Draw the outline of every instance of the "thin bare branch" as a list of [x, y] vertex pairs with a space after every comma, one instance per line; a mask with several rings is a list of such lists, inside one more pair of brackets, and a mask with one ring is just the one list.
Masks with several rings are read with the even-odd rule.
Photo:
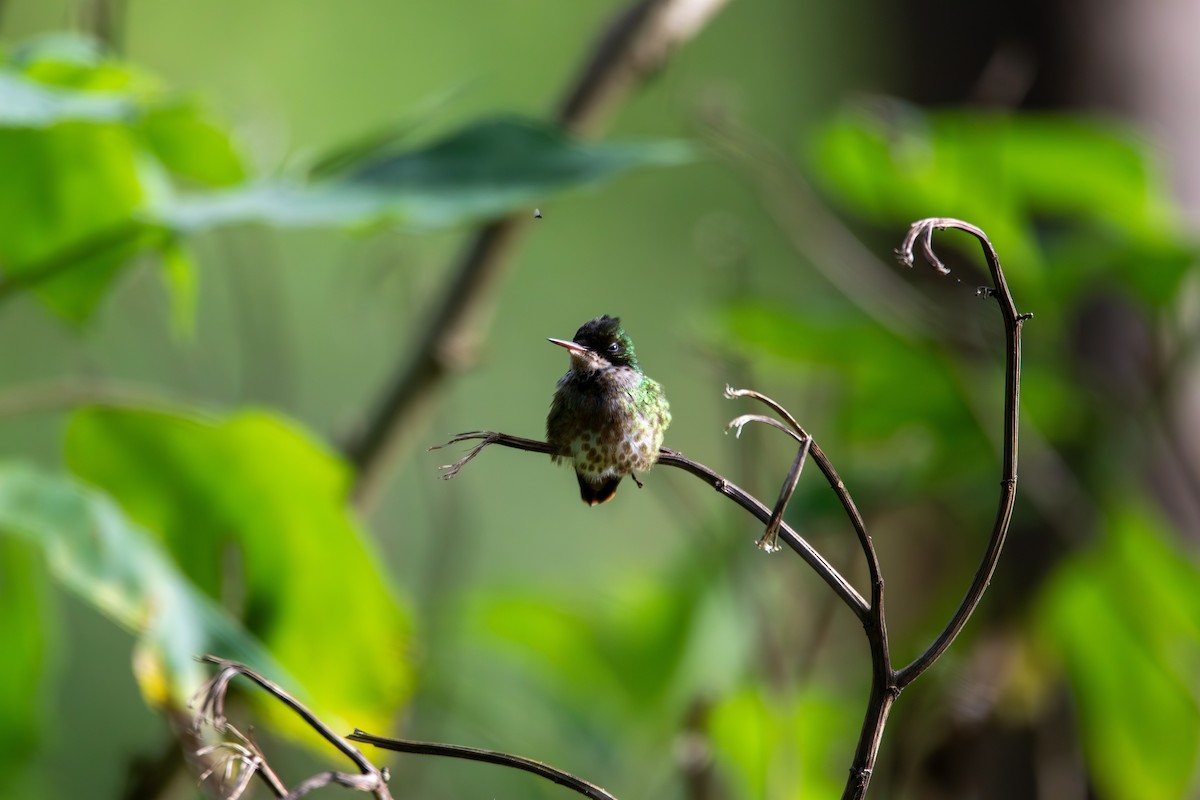
[[442, 479], [454, 478], [462, 468], [477, 456], [491, 443], [532, 452], [551, 454], [555, 451], [548, 443], [487, 431], [475, 431], [457, 434], [445, 443], [428, 448], [429, 451], [441, 449], [453, 444], [465, 441], [482, 440], [474, 447], [464, 456], [451, 464], [439, 466], [439, 470], [443, 470]]
[[773, 418], [764, 415], [746, 414], [736, 418], [726, 425], [726, 431], [735, 430], [735, 437], [739, 438], [745, 425], [755, 422], [773, 427], [790, 436], [799, 444], [803, 444], [807, 439], [783, 423]]
[[799, 424], [786, 408], [768, 396], [752, 389], [739, 389], [726, 385], [725, 394], [726, 399], [747, 398], [755, 399], [766, 405], [782, 418], [798, 436], [797, 441], [808, 437], [807, 433]]
[[883, 604], [882, 579], [874, 587], [871, 618], [865, 627], [872, 653], [872, 687], [854, 758], [842, 800], [860, 800], [865, 796], [874, 768], [885, 725], [892, 706], [902, 690], [936, 661], [953, 642], [980, 601], [994, 571], [1004, 543], [1015, 499], [1019, 408], [1020, 336], [1022, 323], [1031, 316], [1018, 313], [1004, 278], [997, 254], [983, 231], [971, 224], [948, 218], [932, 218], [914, 222], [897, 253], [900, 261], [911, 267], [914, 262], [914, 248], [919, 245], [923, 258], [938, 272], [948, 275], [950, 271], [932, 248], [932, 231], [950, 228], [962, 230], [976, 237], [983, 248], [994, 285], [981, 291], [979, 296], [996, 300], [1003, 316], [1007, 346], [1001, 496], [989, 543], [970, 587], [952, 618], [930, 646], [909, 665], [898, 671], [891, 666]]
[[332, 784], [358, 791], [375, 793], [384, 783], [386, 779], [385, 771], [368, 774], [358, 774], [329, 771], [316, 774], [304, 780], [283, 799], [285, 800], [296, 800], [316, 790]]
[[602, 788], [572, 774], [541, 762], [524, 757], [496, 751], [455, 745], [380, 737], [357, 729], [346, 738], [352, 741], [369, 744], [390, 751], [448, 757], [495, 764], [528, 772], [568, 788], [593, 800], [617, 800], [614, 796]]
[[784, 481], [770, 519], [767, 523], [764, 533], [757, 542], [757, 546], [767, 552], [775, 552], [779, 549], [778, 540], [778, 531], [787, 506], [795, 490], [807, 456], [811, 449], [812, 441], [811, 437], [804, 438]]
[[[814, 548], [785, 523], [780, 523], [779, 535], [792, 549], [806, 561], [860, 619], [865, 620], [870, 612], [868, 604], [853, 586]], [[772, 519], [772, 511], [760, 501], [715, 471], [669, 448], [660, 448], [658, 464], [679, 468], [699, 478], [766, 524]], [[491, 431], [478, 431], [456, 435], [449, 443], [478, 440], [479, 444], [455, 464], [447, 465], [448, 477], [456, 475], [461, 467], [474, 458], [488, 445], [497, 445], [530, 452], [547, 453], [553, 452], [549, 445], [543, 442]]]
[[236, 741], [223, 741], [202, 747], [195, 752], [195, 756], [200, 759], [222, 754], [212, 760], [210, 766], [199, 775], [198, 782], [204, 784], [220, 770], [224, 788], [219, 795], [226, 800], [237, 800], [244, 792], [255, 775], [259, 775], [278, 798], [288, 794], [286, 787], [270, 767], [258, 746], [228, 722], [218, 728], [223, 733], [232, 737]]
[[953, 642], [979, 603], [990, 581], [1004, 544], [1015, 501], [1017, 477], [1021, 343], [1020, 335], [1023, 323], [1033, 315], [1019, 313], [1007, 284], [995, 249], [983, 231], [972, 224], [949, 218], [930, 218], [914, 223], [897, 253], [901, 262], [909, 266], [914, 264], [914, 247], [919, 244], [923, 258], [938, 271], [948, 275], [949, 270], [932, 249], [933, 230], [957, 229], [969, 233], [979, 241], [993, 281], [990, 297], [996, 300], [1004, 322], [1006, 342], [1006, 353], [1003, 452], [1001, 470], [1001, 492], [989, 542], [972, 582], [954, 615], [940, 634], [920, 656], [897, 673], [897, 684], [901, 689], [926, 670]]

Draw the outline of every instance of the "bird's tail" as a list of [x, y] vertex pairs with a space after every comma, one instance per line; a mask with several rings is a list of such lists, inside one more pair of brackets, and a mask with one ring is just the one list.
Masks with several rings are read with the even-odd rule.
[[617, 489], [621, 479], [620, 477], [612, 477], [606, 478], [597, 483], [593, 483], [580, 472], [576, 472], [582, 500], [590, 506], [606, 502], [612, 499]]

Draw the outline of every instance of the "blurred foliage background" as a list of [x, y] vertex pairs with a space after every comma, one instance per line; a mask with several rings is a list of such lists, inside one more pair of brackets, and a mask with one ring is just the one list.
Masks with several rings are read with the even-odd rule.
[[[723, 423], [748, 408], [721, 399], [725, 384], [756, 387], [786, 404], [829, 453], [864, 513], [884, 561], [894, 659], [905, 664], [939, 631], [970, 582], [994, 514], [1002, 382], [999, 315], [974, 292], [984, 277], [973, 247], [962, 248], [951, 280], [895, 266], [890, 254], [915, 218], [954, 215], [983, 227], [995, 242], [1026, 325], [1020, 487], [1010, 542], [985, 602], [948, 655], [901, 697], [889, 725], [872, 789], [881, 798], [1173, 798], [1195, 796], [1200, 724], [1200, 604], [1195, 535], [1200, 528], [1195, 221], [1200, 197], [1194, 47], [1200, 4], [878, 2], [729, 2], [585, 142], [556, 128], [552, 110], [621, 6], [614, 2], [382, 2], [8, 0], [0, 5], [0, 626], [6, 647], [0, 693], [0, 797], [189, 797], [200, 793], [171, 733], [205, 671], [191, 657], [208, 651], [249, 661], [313, 704], [334, 725], [517, 752], [573, 771], [624, 797], [823, 798], [840, 793], [865, 705], [870, 665], [858, 624], [795, 557], [757, 552], [755, 525], [688, 476], [661, 468], [602, 508], [581, 507], [570, 472], [518, 451], [490, 450], [446, 484], [436, 470], [456, 454], [424, 450], [458, 431], [485, 428], [538, 438], [563, 355], [544, 343], [601, 313], [621, 314], [649, 373], [666, 387], [675, 419], [666, 442], [771, 502], [793, 454], [765, 429], [723, 437]], [[509, 211], [525, 223], [490, 301], [471, 311], [483, 335], [477, 358], [453, 368], [356, 505], [356, 469], [342, 453], [366, 427], [391, 376], [413, 360], [472, 228]], [[491, 767], [406, 756], [390, 761], [396, 797], [557, 796], [561, 788]], [[835, 499], [816, 474], [804, 474], [788, 520], [864, 590], [865, 571]], [[330, 764], [276, 708], [252, 701], [242, 712], [292, 781]]]

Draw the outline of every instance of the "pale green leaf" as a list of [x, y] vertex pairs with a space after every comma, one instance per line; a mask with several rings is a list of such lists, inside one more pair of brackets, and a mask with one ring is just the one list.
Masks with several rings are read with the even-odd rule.
[[0, 70], [0, 127], [17, 128], [45, 128], [65, 122], [79, 122], [108, 123], [130, 120], [136, 112], [136, 106], [127, 96], [77, 91], [49, 86], [12, 72]]
[[205, 668], [195, 660], [197, 655], [212, 653], [239, 660], [283, 682], [294, 685], [274, 659], [210, 599], [195, 589], [152, 535], [130, 520], [107, 495], [66, 478], [52, 477], [20, 465], [4, 465], [0, 467], [0, 532], [35, 543], [44, 553], [51, 570], [60, 583], [138, 637], [135, 667], [140, 686], [149, 703], [181, 710], [207, 676]]

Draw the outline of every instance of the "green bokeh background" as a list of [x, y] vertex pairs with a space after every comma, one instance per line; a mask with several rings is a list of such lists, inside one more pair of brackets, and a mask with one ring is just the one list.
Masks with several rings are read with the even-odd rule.
[[[424, 451], [457, 431], [484, 428], [537, 438], [565, 358], [543, 338], [570, 337], [580, 323], [603, 312], [622, 316], [648, 372], [666, 387], [674, 420], [665, 442], [770, 499], [792, 458], [785, 443], [754, 430], [738, 441], [721, 433], [726, 420], [749, 409], [722, 399], [724, 386], [746, 380], [784, 402], [822, 440], [846, 443], [834, 460], [853, 477], [887, 566], [899, 659], [918, 652], [960, 596], [991, 518], [994, 453], [957, 402], [958, 449], [940, 451], [920, 431], [901, 433], [874, 450], [855, 441], [856, 428], [891, 434], [888, 412], [922, 414], [920, 399], [851, 374], [872, 396], [846, 398], [830, 375], [861, 354], [898, 346], [886, 336], [832, 323], [848, 306], [791, 246], [743, 175], [708, 152], [689, 166], [641, 169], [537, 203], [544, 218], [530, 224], [497, 297], [477, 365], [452, 381], [386, 481], [379, 504], [361, 523], [415, 617], [411, 657], [424, 678], [396, 730], [410, 736], [509, 750], [577, 771], [623, 797], [685, 794], [675, 767], [684, 713], [714, 705], [706, 733], [724, 759], [726, 797], [836, 796], [866, 697], [867, 661], [854, 619], [838, 609], [826, 640], [810, 637], [827, 601], [822, 585], [797, 559], [754, 552], [755, 529], [694, 480], [672, 470], [656, 469], [641, 492], [626, 484], [613, 504], [581, 507], [570, 472], [518, 451], [489, 450], [452, 482], [439, 481], [437, 468], [462, 451]], [[144, 384], [223, 417], [247, 409], [270, 409], [334, 446], [357, 428], [388, 375], [404, 361], [470, 226], [428, 232], [378, 225], [352, 231], [242, 225], [192, 237], [199, 289], [191, 334], [179, 332], [155, 265], [129, 268], [83, 327], [66, 324], [28, 294], [0, 308], [0, 388], [71, 376]], [[204, 104], [228, 125], [253, 174], [272, 176], [348, 140], [404, 120], [416, 124], [406, 146], [434, 139], [483, 116], [514, 113], [545, 119], [617, 3], [594, 0], [204, 2], [127, 0], [121, 7], [120, 55]], [[733, 2], [615, 114], [606, 139], [700, 139], [701, 118], [715, 109], [733, 116], [795, 162], [822, 152], [812, 137], [849, 98], [898, 86], [908, 44], [891, 37], [898, 8], [877, 0]], [[132, 760], [161, 754], [168, 726], [141, 698], [128, 659], [135, 640], [71, 594], [46, 591], [45, 739], [36, 746], [36, 795], [118, 797]], [[1019, 614], [1020, 579], [999, 592], [997, 613], [978, 623], [991, 643], [1013, 636], [1003, 691], [1034, 707], [1057, 691], [1034, 642], [1058, 637], [1104, 606], [1085, 605], [1112, 565], [1099, 555], [1053, 583], [1062, 615], [1032, 622]], [[930, 772], [939, 728], [989, 650], [962, 644], [899, 704], [895, 726], [913, 735], [895, 746], [884, 780], [925, 798], [902, 764]], [[559, 790], [483, 768], [446, 762], [396, 768], [395, 796], [545, 795]], [[54, 472], [65, 468], [63, 414], [0, 418], [0, 452]], [[48, 0], [10, 0], [0, 6], [0, 41], [9, 46], [45, 33], [85, 29], [89, 6]], [[907, 195], [892, 208], [871, 207], [872, 190], [835, 173], [858, 230], [882, 259], [904, 234]], [[848, 539], [816, 474], [807, 475], [791, 521], [821, 520], [804, 532], [839, 564], [852, 562]], [[1068, 303], [1017, 257], [1044, 255], [1013, 234], [1015, 286], [1042, 301], [1036, 323], [1062, 337]], [[1056, 405], [1051, 354], [1030, 348], [1029, 403], [1065, 429], [1076, 423], [1073, 395]], [[1164, 780], [1146, 798], [1194, 784], [1195, 741], [1186, 740], [1180, 757], [1164, 744]], [[975, 365], [929, 385], [970, 384], [994, 416], [995, 361]], [[819, 641], [811, 684], [771, 662], [807, 659], [771, 649]], [[973, 305], [955, 319], [992, 348], [996, 321]], [[1181, 692], [1194, 700], [1195, 630], [1182, 640]], [[1000, 569], [1043, 577], [1042, 554], [1017, 549]], [[1172, 551], [1148, 557], [1147, 575], [1178, 566], [1182, 587], [1195, 567]], [[1165, 529], [1154, 512], [1118, 514], [1121, 532]], [[1137, 782], [1122, 774], [1099, 778], [1107, 797], [1137, 797]], [[942, 491], [927, 506], [896, 510], [895, 497], [933, 486]], [[824, 358], [775, 352], [782, 336], [801, 337]], [[15, 543], [0, 541], [6, 566], [40, 562]], [[1067, 663], [1064, 674], [1111, 691], [1112, 683]], [[923, 284], [927, 296], [969, 307], [971, 290], [941, 294]], [[971, 530], [973, 538], [948, 541], [931, 521]], [[1133, 479], [1137, 465], [1104, 479], [1113, 487]], [[88, 479], [107, 488], [101, 460]], [[1036, 516], [1022, 494], [1017, 519]], [[861, 564], [846, 571], [862, 586]], [[1179, 724], [1194, 733], [1195, 712]]]

